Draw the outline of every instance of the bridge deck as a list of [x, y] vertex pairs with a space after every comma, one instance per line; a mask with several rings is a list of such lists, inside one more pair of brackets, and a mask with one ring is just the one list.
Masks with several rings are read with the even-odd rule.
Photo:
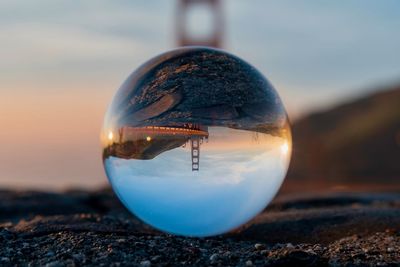
[[174, 127], [149, 126], [145, 126], [147, 127], [130, 127], [129, 130], [132, 131], [139, 133], [149, 134], [168, 135], [173, 135], [175, 134], [182, 135], [194, 136], [209, 137], [209, 132], [195, 129], [182, 128]]

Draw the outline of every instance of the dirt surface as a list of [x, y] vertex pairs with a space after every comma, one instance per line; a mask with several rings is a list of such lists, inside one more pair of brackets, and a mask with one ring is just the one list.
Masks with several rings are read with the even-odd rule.
[[392, 193], [369, 194], [365, 193], [342, 193], [313, 195], [283, 196], [279, 197], [261, 214], [250, 223], [235, 231], [222, 236], [198, 239], [173, 236], [155, 231], [132, 216], [122, 207], [109, 190], [97, 192], [72, 191], [61, 194], [51, 193], [0, 191], [0, 266], [78, 266], [82, 265], [103, 266], [121, 266], [130, 265], [143, 266], [174, 265], [264, 266], [366, 266], [400, 266], [400, 194]]

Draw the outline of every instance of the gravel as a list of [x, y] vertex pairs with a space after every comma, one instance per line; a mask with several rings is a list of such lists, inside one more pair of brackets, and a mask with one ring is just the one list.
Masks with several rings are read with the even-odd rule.
[[[110, 192], [81, 193], [71, 192], [63, 194], [62, 198], [68, 200], [71, 205], [80, 204], [82, 213], [72, 214], [56, 214], [57, 205], [48, 205], [53, 197], [43, 198], [36, 205], [48, 206], [47, 210], [43, 207], [32, 207], [33, 210], [46, 211], [24, 216], [18, 209], [18, 205], [22, 205], [20, 197], [24, 196], [25, 201], [37, 198], [35, 193], [18, 193], [10, 191], [1, 195], [14, 194], [14, 198], [3, 198], [0, 207], [1, 216], [0, 227], [0, 266], [164, 266], [291, 266], [400, 266], [400, 223], [392, 216], [386, 217], [391, 210], [397, 217], [399, 211], [398, 196], [382, 197], [380, 201], [354, 205], [357, 199], [348, 205], [332, 205], [332, 196], [328, 205], [314, 208], [312, 202], [299, 208], [284, 208], [278, 200], [265, 212], [244, 228], [226, 235], [209, 238], [191, 238], [176, 236], [158, 232], [140, 222], [124, 210]], [[327, 226], [325, 230], [318, 229], [320, 221], [309, 219], [314, 218], [320, 213], [331, 222], [331, 227]], [[351, 231], [347, 228], [356, 221], [356, 216], [361, 216], [363, 223]], [[379, 216], [378, 207], [383, 210], [380, 222], [376, 223]], [[351, 219], [347, 214], [351, 208], [355, 209]], [[298, 231], [300, 223], [308, 230]], [[317, 233], [325, 236], [311, 240]], [[314, 196], [319, 204], [324, 198]], [[344, 195], [336, 196], [339, 204]], [[4, 214], [4, 205], [11, 212]], [[369, 231], [365, 231], [365, 225], [369, 225]], [[284, 228], [288, 231], [286, 235], [282, 234]], [[277, 232], [278, 224], [283, 228]], [[96, 199], [95, 203], [87, 199]], [[62, 207], [69, 206], [63, 202]], [[9, 209], [14, 205], [15, 210]]]
[[[292, 264], [312, 266], [329, 265], [333, 266], [352, 265], [382, 265], [399, 264], [400, 232], [386, 232], [378, 233], [364, 237], [353, 236], [340, 239], [327, 246], [316, 244], [299, 244], [291, 246], [284, 244], [262, 244], [266, 249], [261, 251], [254, 248], [254, 242], [237, 240], [221, 237], [203, 239], [178, 237], [164, 234], [154, 235], [145, 235], [84, 232], [78, 233], [65, 231], [29, 238], [22, 238], [16, 237], [9, 240], [3, 241], [3, 249], [0, 253], [0, 259], [1, 265], [11, 264], [24, 265], [29, 264], [51, 266], [74, 266], [78, 265], [109, 266], [132, 265], [143, 266], [192, 265], [201, 266], [205, 265], [236, 266], [257, 266], [274, 265], [285, 266]], [[127, 241], [123, 243], [118, 241], [123, 238]], [[393, 250], [387, 251], [390, 246]]]

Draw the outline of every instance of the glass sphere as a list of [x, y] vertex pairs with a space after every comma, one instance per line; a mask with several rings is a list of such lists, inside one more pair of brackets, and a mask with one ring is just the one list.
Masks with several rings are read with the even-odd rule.
[[224, 233], [246, 223], [264, 209], [277, 192], [286, 174], [291, 152], [291, 133], [285, 109], [277, 93], [265, 77], [253, 67], [239, 58], [221, 50], [201, 47], [187, 47], [164, 53], [148, 61], [130, 75], [117, 92], [107, 112], [101, 134], [104, 168], [114, 191], [125, 206], [140, 219], [156, 228], [170, 233], [189, 236], [208, 236]]

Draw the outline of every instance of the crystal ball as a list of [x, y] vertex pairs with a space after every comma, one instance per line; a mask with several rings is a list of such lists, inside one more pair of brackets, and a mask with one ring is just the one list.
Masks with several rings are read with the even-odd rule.
[[285, 109], [276, 91], [268, 80], [255, 68], [240, 58], [221, 50], [202, 47], [186, 47], [164, 53], [146, 62], [129, 76], [116, 93], [105, 116], [101, 137], [104, 168], [114, 191], [126, 208], [143, 221], [157, 229], [173, 234], [198, 237], [216, 235], [232, 230], [247, 222], [265, 209], [280, 187], [286, 174], [291, 154], [291, 132]]

